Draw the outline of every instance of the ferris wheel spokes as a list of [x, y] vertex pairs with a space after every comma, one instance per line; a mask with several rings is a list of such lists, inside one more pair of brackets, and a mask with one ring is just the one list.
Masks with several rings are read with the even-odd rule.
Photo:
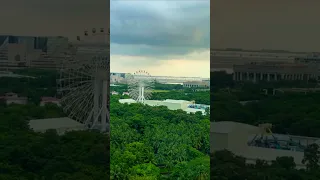
[[130, 97], [140, 103], [145, 103], [146, 99], [148, 99], [150, 98], [152, 93], [153, 81], [150, 74], [147, 72], [143, 70], [140, 70], [136, 72], [131, 76], [128, 76], [127, 81], [128, 81], [128, 85], [129, 93]]
[[94, 40], [100, 39], [105, 35], [104, 30], [100, 28], [100, 32], [91, 32], [96, 35], [91, 38], [87, 31], [85, 32], [86, 40], [90, 39], [94, 41], [83, 41], [78, 36], [78, 45], [76, 43], [77, 53], [67, 56], [73, 61], [66, 60], [61, 69], [60, 74], [61, 74], [60, 78], [57, 82], [59, 83], [59, 91], [62, 95], [61, 102], [63, 105], [63, 110], [67, 113], [69, 117], [85, 125], [89, 129], [100, 129], [101, 132], [109, 132], [109, 123], [110, 116], [107, 108], [108, 98], [108, 80], [110, 73], [108, 72], [110, 61], [107, 55], [109, 45], [108, 42], [99, 42]]

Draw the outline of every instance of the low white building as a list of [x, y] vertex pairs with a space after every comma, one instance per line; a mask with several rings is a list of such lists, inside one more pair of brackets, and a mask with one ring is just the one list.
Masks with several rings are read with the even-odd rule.
[[[194, 101], [179, 100], [167, 99], [162, 101], [160, 100], [145, 100], [144, 104], [151, 106], [165, 106], [169, 109], [172, 110], [176, 110], [180, 109], [187, 112], [188, 113], [192, 113], [201, 112], [204, 116], [205, 114], [205, 109], [195, 108], [194, 108], [189, 105], [193, 105], [195, 104]], [[126, 103], [130, 104], [133, 103], [137, 103], [135, 100], [131, 99], [120, 99], [119, 102], [123, 104]], [[211, 107], [207, 105], [203, 105], [207, 107]]]
[[35, 77], [23, 75], [15, 74], [13, 72], [9, 71], [0, 71], [0, 77], [4, 77], [19, 78], [30, 78], [35, 79]]
[[54, 118], [42, 119], [30, 120], [29, 123], [29, 127], [36, 132], [41, 132], [43, 133], [50, 129], [52, 129], [56, 130], [59, 135], [63, 135], [64, 133], [69, 131], [84, 130], [86, 129], [85, 125], [78, 122], [67, 117], [63, 117], [61, 118]]
[[60, 103], [60, 99], [59, 99], [52, 97], [42, 97], [41, 99], [40, 106], [44, 106], [49, 103], [52, 103], [58, 105], [56, 106], [61, 106]]
[[145, 104], [149, 105], [150, 106], [164, 106], [163, 103], [163, 101], [157, 100], [145, 100]]
[[119, 99], [119, 102], [123, 104], [128, 103], [126, 104], [137, 103], [134, 99]]
[[206, 113], [204, 109], [203, 109], [188, 108], [184, 109], [184, 112], [185, 110], [188, 114], [192, 113], [201, 112], [204, 116]]
[[15, 93], [6, 93], [5, 95], [0, 97], [0, 99], [2, 99], [7, 105], [12, 104], [21, 104], [23, 105], [28, 103], [28, 98], [26, 97], [17, 97], [19, 96]]
[[188, 82], [183, 82], [183, 87], [188, 88], [209, 88], [209, 84], [208, 81], [186, 81]]
[[118, 95], [119, 93], [115, 91], [112, 91], [111, 94], [114, 95]]
[[145, 100], [145, 104], [149, 105], [150, 106], [165, 106], [169, 109], [171, 110], [175, 110], [182, 109], [183, 110], [188, 108], [188, 105], [192, 104], [193, 102], [190, 101], [180, 100], [167, 99], [162, 101], [158, 100]]
[[176, 110], [181, 109], [183, 110], [188, 108], [188, 105], [193, 104], [193, 102], [184, 100], [179, 100], [167, 99], [163, 101], [162, 102], [163, 106], [167, 106], [168, 108], [168, 109], [172, 110]]

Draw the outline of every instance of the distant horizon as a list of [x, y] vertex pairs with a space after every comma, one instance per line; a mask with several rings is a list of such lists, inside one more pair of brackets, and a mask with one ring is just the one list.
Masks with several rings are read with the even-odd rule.
[[[194, 78], [200, 78], [205, 79], [209, 78], [210, 80], [210, 76], [208, 77], [194, 76], [178, 76], [164, 75], [159, 75], [149, 74], [153, 77], [157, 76], [160, 77], [179, 77]], [[115, 71], [110, 71], [110, 73], [121, 73], [126, 74], [130, 73], [131, 74], [135, 72], [122, 72], [124, 71], [121, 72], [117, 71], [119, 72]]]

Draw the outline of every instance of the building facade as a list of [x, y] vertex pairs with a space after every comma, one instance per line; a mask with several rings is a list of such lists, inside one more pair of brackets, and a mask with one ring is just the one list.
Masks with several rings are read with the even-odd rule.
[[26, 97], [17, 97], [19, 96], [15, 93], [7, 93], [3, 96], [0, 96], [0, 100], [4, 101], [7, 105], [12, 104], [20, 104], [24, 105], [28, 103], [28, 98]]
[[216, 64], [222, 63], [225, 64], [240, 64], [254, 62], [263, 62], [267, 61], [276, 62], [293, 62], [296, 57], [302, 57], [306, 55], [306, 53], [302, 53], [294, 52], [283, 51], [259, 50], [260, 51], [254, 50], [230, 49], [221, 49], [219, 50], [211, 50], [211, 56], [212, 60], [211, 63]]
[[210, 62], [211, 71], [218, 71], [223, 70], [229, 73], [233, 73], [233, 65], [240, 65], [249, 63], [254, 62], [282, 62], [291, 63], [295, 61], [295, 58], [299, 57], [303, 57], [307, 55], [307, 53], [301, 52], [293, 52], [277, 50], [253, 50], [235, 49], [229, 48], [227, 49], [211, 49], [210, 56], [211, 61]]
[[51, 104], [49, 103], [56, 104], [57, 106], [61, 106], [60, 101], [61, 100], [54, 97], [41, 97], [40, 106], [45, 106], [47, 104]]
[[183, 82], [183, 87], [188, 88], [207, 88], [209, 87], [209, 83], [211, 82], [205, 81], [186, 81], [188, 82]]
[[307, 81], [311, 79], [318, 79], [319, 72], [317, 67], [306, 64], [291, 63], [279, 62], [264, 62], [260, 63], [251, 63], [239, 65], [233, 65], [233, 79], [236, 81], [250, 81], [254, 82], [263, 81], [270, 81], [291, 80], [302, 80]]
[[59, 37], [43, 37], [21, 36], [16, 36], [4, 35], [0, 37], [0, 67], [7, 70], [14, 69], [19, 69], [29, 67], [36, 68], [51, 69], [55, 69], [59, 63], [59, 55], [63, 60], [61, 51], [62, 52], [67, 50], [69, 42], [68, 43], [68, 38], [57, 36]]
[[320, 64], [320, 54], [318, 53], [314, 53], [310, 54], [307, 54], [309, 55], [299, 57], [295, 57], [294, 62], [297, 63], [307, 64], [318, 65]]
[[120, 73], [110, 72], [110, 82], [112, 83], [116, 83], [123, 82], [125, 79], [125, 75], [127, 74], [123, 73]]

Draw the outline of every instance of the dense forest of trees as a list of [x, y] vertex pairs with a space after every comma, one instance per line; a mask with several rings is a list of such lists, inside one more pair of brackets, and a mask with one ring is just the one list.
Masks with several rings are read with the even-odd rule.
[[317, 128], [320, 128], [320, 93], [312, 93], [308, 94], [287, 94], [269, 97], [256, 102], [252, 102], [242, 105], [237, 101], [233, 99], [220, 98], [225, 100], [216, 100], [212, 104], [213, 112], [211, 119], [213, 121], [222, 121], [229, 120], [256, 125], [260, 123], [272, 123], [274, 127], [273, 131], [278, 133], [299, 135], [303, 136], [320, 137], [320, 133]]
[[0, 146], [0, 179], [7, 180], [81, 180], [94, 180], [109, 179], [109, 167], [110, 163], [109, 146], [109, 135], [103, 134], [93, 131], [73, 131], [59, 137], [55, 130], [49, 130], [45, 133], [37, 133], [30, 130], [28, 121], [31, 119], [36, 119], [60, 117], [64, 117], [65, 115], [60, 108], [55, 105], [51, 104], [41, 107], [38, 105], [41, 96], [55, 96], [57, 92], [57, 88], [56, 81], [59, 77], [59, 73], [52, 71], [29, 69], [18, 70], [14, 73], [35, 77], [11, 78], [13, 77], [0, 77], [0, 83], [4, 85], [0, 87], [0, 96], [8, 92], [12, 92], [16, 93], [20, 96], [27, 96], [30, 102], [26, 105], [11, 105], [7, 106], [4, 102], [0, 102], [0, 137], [1, 141]]
[[[180, 84], [162, 84], [155, 81], [154, 84], [154, 89], [157, 90], [167, 90], [172, 91], [183, 90], [183, 86]], [[115, 86], [111, 86], [111, 91], [115, 91], [121, 94], [128, 91], [128, 85], [126, 84], [116, 84]]]
[[128, 85], [126, 84], [118, 84], [114, 86], [110, 86], [110, 92], [115, 91], [119, 93], [120, 94], [124, 93], [122, 92], [127, 92], [128, 90]]
[[0, 77], [0, 96], [5, 93], [12, 92], [19, 94], [17, 96], [28, 97], [30, 102], [37, 104], [39, 103], [42, 96], [47, 96], [52, 97], [56, 96], [57, 92], [57, 85], [56, 81], [59, 77], [58, 73], [54, 71], [48, 71], [33, 69], [27, 69], [23, 70], [18, 70], [14, 72], [20, 75], [32, 76], [30, 77], [23, 77], [19, 78], [11, 77]]
[[[320, 127], [320, 93], [281, 93], [274, 96], [272, 95], [266, 95], [259, 91], [258, 87], [263, 85], [249, 85], [242, 85], [242, 87], [235, 90], [235, 88], [226, 91], [223, 87], [211, 93], [211, 98], [212, 112], [211, 121], [233, 121], [255, 125], [262, 123], [272, 123], [274, 126], [273, 132], [315, 137], [320, 137], [320, 133], [318, 132], [316, 127]], [[243, 105], [239, 102], [244, 100], [259, 100], [257, 101], [249, 102]], [[245, 96], [252, 98], [245, 99], [241, 99]]]
[[45, 133], [36, 133], [29, 129], [28, 120], [32, 119], [60, 117], [64, 115], [60, 108], [54, 105], [47, 105], [44, 107], [33, 105], [14, 105], [6, 106], [3, 102], [0, 106], [0, 159], [0, 179], [7, 180], [88, 180], [94, 180], [109, 179], [109, 149], [108, 136], [98, 132], [78, 131], [70, 132], [60, 136], [53, 130], [49, 130]]
[[155, 85], [154, 89], [163, 90], [182, 90], [183, 88], [184, 87], [180, 84], [163, 84], [156, 82]]
[[[119, 96], [114, 96], [111, 103], [111, 148], [109, 152], [109, 135], [88, 131], [77, 131], [58, 136], [54, 130], [50, 130], [45, 133], [36, 133], [29, 129], [27, 120], [34, 119], [66, 116], [61, 109], [53, 104], [42, 107], [38, 106], [41, 96], [56, 96], [56, 80], [59, 76], [54, 72], [45, 73], [40, 70], [26, 70], [17, 73], [37, 77], [35, 78], [0, 78], [1, 83], [8, 85], [0, 87], [0, 94], [8, 92], [14, 92], [21, 96], [29, 96], [29, 105], [12, 105], [8, 106], [2, 101], [0, 105], [1, 150], [0, 165], [0, 179], [29, 179], [35, 180], [39, 179], [68, 180], [76, 179], [87, 180], [109, 179], [110, 151], [111, 153], [111, 179], [149, 179], [209, 179], [210, 166], [209, 147], [209, 115], [204, 116], [200, 113], [188, 115], [183, 111], [171, 111], [164, 107], [151, 107], [138, 104], [127, 105], [118, 103]], [[168, 85], [156, 84], [156, 89], [169, 91], [162, 94], [155, 91], [154, 95], [160, 99], [177, 99], [194, 100], [198, 103], [209, 104], [209, 92], [197, 92], [191, 96], [189, 91], [183, 90], [181, 85]], [[127, 85], [110, 87], [111, 89], [121, 93], [127, 91]]]
[[210, 179], [209, 173], [210, 169], [209, 148], [209, 116], [204, 116], [200, 113], [194, 114], [186, 114], [183, 110], [173, 111], [169, 110], [165, 107], [152, 107], [139, 104], [119, 104], [117, 96], [112, 96], [111, 103], [111, 179], [146, 179], [150, 180], [163, 179]]
[[157, 100], [174, 99], [192, 101], [193, 99], [196, 103], [201, 104], [205, 104], [210, 105], [210, 92], [208, 91], [191, 92], [177, 91], [171, 91], [167, 92], [154, 92], [152, 95], [151, 99]]
[[270, 164], [265, 161], [261, 160], [257, 160], [255, 164], [246, 164], [245, 159], [230, 152], [226, 150], [218, 151], [211, 155], [211, 160], [210, 164], [211, 168], [211, 179], [214, 180], [270, 180], [268, 179], [277, 180], [316, 180], [320, 179], [319, 164], [318, 166], [320, 150], [319, 152], [319, 146], [316, 145], [309, 148], [311, 153], [305, 153], [305, 158], [307, 169], [296, 169], [296, 166], [292, 157], [279, 157], [274, 161]]
[[[210, 105], [210, 91], [196, 91], [196, 92], [191, 89], [187, 88], [183, 89], [182, 85], [176, 84], [163, 84], [155, 83], [155, 90], [168, 90], [163, 92], [158, 92], [156, 91], [152, 93], [151, 100], [155, 100], [175, 99], [191, 101], [194, 100], [196, 103]], [[124, 92], [127, 92], [128, 86], [124, 84], [120, 84], [120, 85], [111, 87], [111, 91], [115, 91], [121, 94]], [[125, 97], [129, 98], [128, 96]]]

